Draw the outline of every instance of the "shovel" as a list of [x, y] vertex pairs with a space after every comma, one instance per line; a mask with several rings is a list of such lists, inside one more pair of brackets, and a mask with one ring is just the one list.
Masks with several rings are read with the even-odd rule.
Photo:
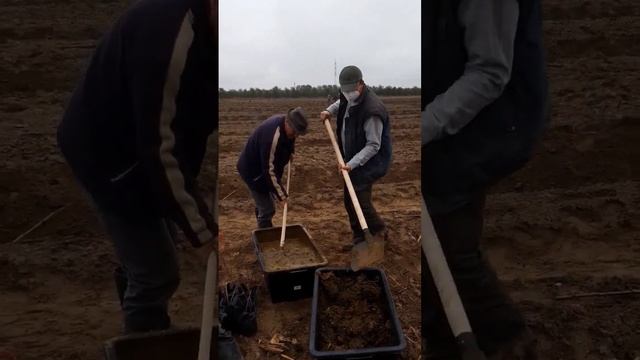
[[[288, 202], [285, 202], [283, 212], [282, 227], [281, 232], [280, 247], [283, 248], [285, 240], [286, 224], [287, 212]], [[288, 195], [289, 193], [289, 189], [291, 173], [291, 165], [292, 165], [291, 161], [289, 161], [287, 173], [287, 178], [286, 191]]]
[[[354, 245], [352, 252], [351, 270], [356, 271], [380, 262], [384, 259], [384, 240], [380, 239], [375, 239], [372, 235], [369, 229], [363, 214], [349, 175], [348, 171], [343, 169], [341, 171], [360, 224], [364, 234], [364, 241]], [[332, 143], [339, 166], [344, 166], [345, 164], [338, 145], [335, 138], [331, 125], [328, 119], [324, 119], [324, 123]]]
[[424, 201], [422, 201], [422, 227], [421, 231], [422, 235], [422, 250], [426, 259], [439, 295], [449, 324], [456, 341], [457, 346], [463, 360], [486, 360], [485, 356], [479, 348], [474, 334], [472, 330], [446, 259], [440, 242], [435, 231]]
[[218, 351], [215, 347], [217, 336], [213, 331], [218, 331], [219, 325], [217, 310], [218, 303], [217, 298], [217, 268], [218, 262], [217, 249], [210, 253], [208, 259], [205, 280], [205, 286], [203, 307], [198, 356], [198, 360], [205, 360], [216, 359]]

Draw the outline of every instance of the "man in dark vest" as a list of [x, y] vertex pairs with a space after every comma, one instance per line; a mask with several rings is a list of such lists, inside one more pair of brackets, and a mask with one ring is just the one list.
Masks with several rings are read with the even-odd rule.
[[[374, 207], [372, 201], [372, 188], [374, 183], [386, 174], [391, 162], [392, 147], [390, 132], [389, 116], [383, 103], [371, 89], [364, 83], [361, 70], [355, 66], [347, 66], [340, 72], [339, 79], [341, 90], [340, 99], [331, 105], [324, 111], [320, 115], [321, 120], [329, 119], [333, 116], [337, 116], [337, 138], [339, 147], [345, 162], [343, 169], [349, 171], [352, 182], [365, 219], [372, 235], [381, 237], [386, 239], [386, 226]], [[344, 201], [353, 234], [352, 244], [346, 245], [345, 250], [350, 249], [355, 244], [364, 240], [364, 235], [345, 184], [344, 193]]]
[[198, 188], [196, 179], [200, 171], [210, 134], [217, 130], [217, 0], [142, 0], [134, 3], [102, 38], [81, 81], [73, 94], [58, 130], [58, 143], [75, 176], [90, 195], [112, 240], [121, 266], [116, 270], [116, 282], [124, 315], [124, 331], [128, 333], [167, 329], [170, 325], [168, 302], [177, 288], [180, 280], [176, 252], [169, 224], [177, 223], [203, 259], [216, 248], [218, 227]]
[[290, 110], [285, 114], [275, 115], [265, 120], [253, 131], [240, 155], [237, 165], [237, 169], [241, 177], [248, 187], [255, 202], [255, 212], [258, 228], [267, 228], [273, 226], [272, 219], [275, 213], [274, 198], [284, 205], [288, 198], [288, 193], [282, 183], [282, 178], [285, 167], [292, 157], [295, 151], [295, 141], [298, 136], [306, 134], [308, 123], [302, 109], [298, 107]]
[[[534, 342], [522, 316], [502, 289], [498, 279], [480, 250], [485, 195], [490, 186], [521, 167], [527, 162], [546, 124], [547, 102], [547, 88], [542, 41], [540, 0], [430, 0], [424, 3], [423, 59], [422, 148], [422, 193], [481, 349], [488, 355], [506, 359], [535, 358]], [[455, 348], [429, 269], [423, 256], [422, 329], [428, 358]]]

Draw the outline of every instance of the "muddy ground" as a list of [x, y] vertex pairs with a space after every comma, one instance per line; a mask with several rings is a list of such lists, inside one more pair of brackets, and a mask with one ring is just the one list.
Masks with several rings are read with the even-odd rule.
[[610, 296], [556, 300], [556, 296], [587, 292], [640, 289], [640, 101], [636, 93], [640, 86], [640, 9], [635, 1], [544, 1], [545, 31], [552, 106], [552, 123], [537, 154], [528, 166], [498, 186], [488, 200], [486, 243], [490, 257], [517, 302], [524, 310], [531, 327], [538, 338], [542, 359], [640, 359], [640, 295]]
[[[351, 241], [351, 233], [343, 203], [342, 181], [337, 169], [335, 154], [323, 124], [318, 119], [318, 114], [327, 106], [326, 99], [280, 99], [276, 100], [254, 99], [250, 100], [228, 99], [221, 103], [220, 118], [221, 122], [219, 155], [220, 173], [220, 218], [224, 249], [221, 260], [223, 281], [244, 281], [262, 286], [258, 298], [258, 336], [238, 339], [248, 359], [263, 359], [268, 355], [257, 348], [257, 338], [270, 339], [275, 333], [296, 338], [308, 349], [309, 324], [311, 313], [310, 299], [287, 303], [271, 304], [250, 238], [251, 232], [256, 226], [253, 202], [246, 187], [237, 174], [235, 167], [240, 152], [253, 128], [272, 114], [282, 113], [295, 106], [302, 106], [310, 119], [309, 134], [296, 140], [296, 152], [290, 185], [287, 223], [304, 225], [331, 266], [348, 266], [351, 254], [341, 249]], [[419, 229], [419, 205], [415, 200], [419, 193], [419, 141], [418, 114], [413, 109], [419, 108], [419, 97], [384, 98], [393, 118], [392, 135], [394, 139], [394, 162], [388, 174], [374, 188], [374, 200], [382, 217], [387, 221], [390, 229], [390, 242], [386, 260], [381, 266], [389, 274], [392, 290], [409, 343], [411, 356], [417, 359], [419, 339], [419, 259], [415, 254]], [[307, 359], [307, 351], [286, 353], [297, 359]], [[278, 207], [273, 224], [281, 224], [282, 207]]]
[[[542, 359], [634, 359], [640, 356], [640, 296], [628, 295], [556, 300], [555, 295], [640, 288], [640, 102], [636, 93], [640, 86], [640, 10], [635, 0], [603, 1], [544, 1], [545, 30], [553, 106], [551, 126], [534, 160], [524, 169], [498, 186], [488, 199], [486, 248], [500, 275], [527, 317], [540, 342]], [[4, 1], [0, 2], [0, 262], [0, 351], [17, 354], [19, 359], [101, 359], [101, 342], [119, 333], [120, 323], [116, 293], [110, 277], [115, 263], [111, 246], [90, 206], [73, 180], [55, 146], [55, 125], [97, 39], [124, 7], [125, 1], [86, 2], [82, 1]], [[410, 358], [415, 358], [418, 326], [417, 259], [410, 256], [418, 249], [410, 246], [417, 231], [418, 151], [417, 99], [388, 100], [394, 109], [395, 166], [377, 189], [377, 201], [393, 229], [392, 240], [399, 245], [391, 249], [384, 267], [393, 278], [390, 282], [410, 349]], [[290, 102], [257, 100], [243, 103], [232, 100], [223, 102], [221, 109], [221, 198], [238, 189], [221, 203], [225, 249], [224, 278], [262, 283], [248, 235], [253, 226], [249, 198], [234, 173], [233, 162], [250, 128], [275, 111], [285, 111]], [[339, 249], [349, 235], [330, 148], [319, 124], [314, 124], [310, 136], [300, 142], [300, 160], [308, 160], [294, 170], [290, 218], [307, 226], [333, 265], [348, 259]], [[171, 305], [173, 317], [178, 324], [197, 324], [200, 314], [204, 270], [187, 245], [180, 249], [183, 281]], [[260, 294], [260, 337], [269, 337], [275, 332], [293, 336], [306, 343], [309, 301], [273, 306]], [[256, 345], [256, 338], [239, 340], [248, 359], [266, 358]], [[11, 241], [49, 213], [65, 207], [41, 227], [15, 244]], [[322, 108], [324, 99], [295, 101], [313, 114]], [[203, 184], [212, 183], [211, 167], [205, 167]]]

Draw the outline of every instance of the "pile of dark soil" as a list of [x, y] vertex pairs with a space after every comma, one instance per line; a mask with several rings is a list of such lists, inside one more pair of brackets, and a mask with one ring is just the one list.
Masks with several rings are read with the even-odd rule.
[[319, 325], [318, 334], [318, 349], [324, 351], [336, 351], [352, 349], [373, 348], [393, 345], [394, 339], [391, 318], [379, 277], [370, 278], [363, 274], [356, 276], [338, 276], [334, 273], [327, 272], [320, 275], [319, 309], [318, 318]]

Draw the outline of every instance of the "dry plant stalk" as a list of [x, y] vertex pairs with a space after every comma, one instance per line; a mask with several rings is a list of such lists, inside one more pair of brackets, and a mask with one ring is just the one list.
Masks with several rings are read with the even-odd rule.
[[264, 344], [258, 344], [259, 347], [265, 351], [272, 353], [281, 354], [285, 351], [285, 350], [278, 347], [274, 345]]

